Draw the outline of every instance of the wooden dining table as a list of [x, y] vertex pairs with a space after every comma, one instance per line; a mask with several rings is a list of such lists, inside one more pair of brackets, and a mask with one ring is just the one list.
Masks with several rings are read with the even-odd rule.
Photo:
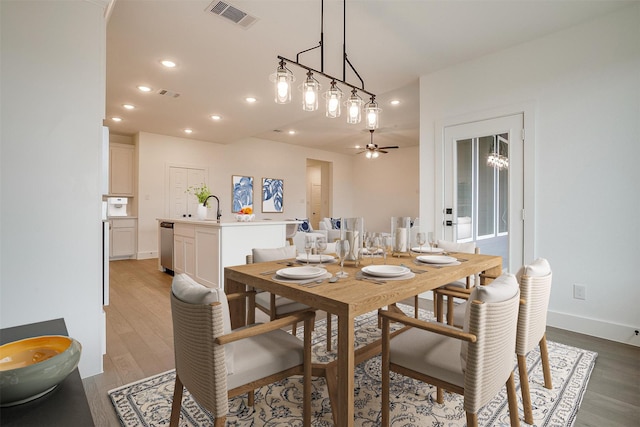
[[[387, 280], [382, 284], [356, 278], [362, 267], [370, 265], [371, 259], [367, 256], [356, 266], [353, 262], [345, 263], [344, 270], [350, 275], [333, 283], [326, 280], [320, 284], [314, 282], [312, 286], [281, 282], [273, 279], [275, 270], [287, 267], [280, 262], [268, 262], [233, 266], [224, 268], [225, 292], [230, 293], [245, 290], [247, 286], [274, 293], [337, 316], [338, 321], [337, 350], [337, 359], [333, 373], [337, 378], [327, 377], [327, 384], [334, 387], [336, 395], [331, 401], [336, 426], [354, 426], [354, 374], [356, 364], [360, 361], [354, 349], [355, 345], [354, 319], [358, 316], [401, 301], [471, 275], [484, 273], [488, 276], [498, 277], [502, 272], [502, 257], [482, 254], [449, 253], [459, 260], [459, 264], [448, 266], [416, 264], [415, 258], [410, 256], [388, 257], [386, 262], [390, 265], [405, 265], [415, 270], [426, 271], [406, 280]], [[232, 328], [244, 325], [246, 321], [246, 307], [241, 303], [230, 305]], [[338, 263], [324, 265], [327, 271], [335, 275], [340, 269]], [[384, 260], [380, 257], [373, 257], [373, 264], [382, 264]]]

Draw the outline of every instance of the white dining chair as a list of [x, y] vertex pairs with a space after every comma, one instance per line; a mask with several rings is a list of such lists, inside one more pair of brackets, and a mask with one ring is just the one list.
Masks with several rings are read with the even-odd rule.
[[[477, 413], [485, 405], [506, 385], [507, 389], [511, 426], [519, 426], [516, 392], [513, 373], [514, 361], [513, 356], [516, 334], [519, 298], [518, 284], [514, 275], [505, 274], [493, 282], [491, 286], [476, 286], [472, 293], [472, 301], [467, 307], [463, 330], [437, 322], [426, 322], [395, 312], [381, 310], [382, 325], [382, 427], [390, 426], [390, 371], [395, 372], [434, 385], [438, 387], [437, 402], [443, 403], [442, 389], [463, 395], [468, 426], [477, 426]], [[391, 338], [389, 322], [399, 322], [412, 327]]]
[[[187, 389], [195, 400], [213, 415], [215, 427], [224, 427], [229, 409], [228, 399], [248, 392], [248, 405], [254, 406], [254, 389], [294, 375], [303, 375], [303, 390], [301, 401], [303, 425], [307, 427], [311, 425], [311, 331], [315, 313], [310, 311], [299, 313], [267, 323], [254, 325], [231, 331], [228, 301], [238, 298], [254, 298], [255, 292], [251, 291], [239, 294], [226, 295], [222, 289], [213, 289], [200, 285], [183, 273], [174, 277], [171, 289], [171, 308], [173, 327], [176, 376], [170, 422], [171, 427], [178, 427], [182, 404], [183, 388]], [[305, 322], [305, 332], [303, 341], [280, 329], [301, 321]]]

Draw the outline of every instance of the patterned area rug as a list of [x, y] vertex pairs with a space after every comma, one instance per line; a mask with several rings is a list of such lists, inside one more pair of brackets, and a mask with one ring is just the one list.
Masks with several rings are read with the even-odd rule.
[[[548, 341], [553, 383], [553, 390], [544, 389], [539, 351], [535, 350], [527, 356], [535, 426], [572, 426], [574, 422], [598, 353]], [[436, 387], [391, 373], [391, 422], [393, 426], [464, 426], [466, 422], [462, 396], [445, 392], [445, 404], [435, 403]], [[255, 407], [246, 406], [246, 395], [231, 399], [227, 426], [302, 426], [301, 414], [302, 382], [301, 377], [292, 377], [280, 382], [258, 389], [255, 394]], [[122, 426], [166, 426], [169, 422], [175, 375], [173, 370], [108, 391]], [[356, 369], [355, 390], [355, 426], [376, 426], [380, 424], [381, 384], [380, 356], [361, 363]], [[324, 378], [314, 378], [312, 396], [313, 426], [333, 426], [331, 408]], [[480, 426], [510, 426], [506, 393], [504, 387], [502, 392], [478, 412]], [[193, 399], [185, 389], [180, 426], [208, 426], [213, 424], [213, 417]], [[357, 318], [356, 337], [357, 348], [380, 337], [380, 331], [377, 327], [377, 312], [372, 312]], [[317, 322], [313, 340], [314, 361], [327, 362], [335, 359], [335, 353], [325, 351], [326, 326], [324, 320]], [[515, 372], [521, 421], [524, 425], [517, 366]], [[420, 317], [424, 319], [434, 319], [431, 312], [421, 310]]]

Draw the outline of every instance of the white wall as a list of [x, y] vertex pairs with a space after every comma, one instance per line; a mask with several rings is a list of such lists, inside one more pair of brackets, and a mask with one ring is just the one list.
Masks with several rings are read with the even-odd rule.
[[[333, 204], [335, 212], [345, 216], [351, 216], [353, 207], [353, 156], [333, 153], [265, 140], [250, 138], [227, 145], [147, 133], [140, 133], [137, 138], [139, 186], [138, 191], [138, 258], [157, 257], [157, 218], [169, 216], [164, 197], [167, 165], [197, 166], [209, 168], [209, 186], [214, 194], [220, 198], [223, 222], [234, 220], [231, 210], [231, 175], [254, 176], [254, 209], [257, 219], [269, 218], [274, 220], [306, 217], [306, 159], [314, 159], [333, 163]], [[261, 213], [261, 181], [263, 177], [284, 179], [284, 213]]]
[[391, 232], [391, 216], [409, 216], [413, 218], [417, 217], [419, 213], [419, 147], [415, 146], [392, 150], [376, 159], [366, 159], [363, 154], [354, 158], [354, 187], [358, 189], [354, 196], [354, 216], [361, 216], [365, 218], [365, 228], [370, 231], [379, 232]]
[[105, 100], [105, 25], [102, 8], [95, 2], [77, 1], [1, 1], [0, 6], [1, 24], [1, 121], [0, 306], [0, 327], [4, 328], [64, 317], [69, 334], [81, 342], [83, 349], [79, 370], [83, 377], [102, 372], [102, 343], [104, 327], [102, 313], [102, 281], [101, 188], [100, 184], [102, 128]]
[[[636, 4], [618, 12], [532, 42], [428, 75], [421, 78], [421, 215], [433, 222], [435, 217], [431, 203], [433, 196], [434, 146], [442, 140], [435, 135], [436, 123], [472, 113], [480, 116], [485, 111], [528, 103], [535, 105], [535, 140], [528, 139], [525, 144], [535, 144], [535, 238], [533, 253], [549, 259], [554, 271], [554, 278], [548, 324], [597, 336], [640, 345], [633, 332], [640, 327], [640, 311], [636, 308], [640, 297], [640, 284], [635, 266], [640, 252], [640, 222], [636, 219], [640, 210], [640, 170], [637, 165], [640, 154], [640, 5]], [[586, 301], [573, 299], [574, 283], [587, 285]], [[533, 164], [534, 159], [528, 158], [525, 167]]]

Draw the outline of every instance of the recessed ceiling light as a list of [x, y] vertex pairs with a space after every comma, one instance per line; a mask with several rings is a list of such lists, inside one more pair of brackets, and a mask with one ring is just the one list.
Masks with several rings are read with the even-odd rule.
[[135, 106], [131, 104], [123, 104], [122, 107], [128, 110], [132, 110], [135, 109]]
[[174, 61], [168, 60], [162, 60], [161, 63], [164, 67], [168, 68], [172, 68], [176, 67], [176, 63]]
[[150, 87], [142, 85], [136, 87], [143, 92], [150, 92], [152, 89]]
[[296, 133], [296, 131], [294, 130], [290, 130], [287, 132], [291, 135], [295, 135]]
[[184, 129], [184, 132], [188, 134], [190, 134], [194, 131], [192, 129], [186, 128], [188, 129]]
[[400, 101], [398, 100], [394, 100], [390, 101], [390, 104], [393, 105], [399, 105], [400, 103]]
[[123, 121], [122, 120], [122, 118], [118, 117], [112, 117], [112, 121], [119, 122]]
[[359, 149], [362, 147], [359, 145], [355, 145], [354, 149], [355, 147], [355, 149]]
[[254, 97], [248, 97], [244, 99], [246, 100], [246, 102], [250, 103], [254, 103], [258, 100]]
[[215, 114], [210, 116], [211, 119], [217, 121], [221, 119], [221, 117], [222, 116], [218, 115]]

